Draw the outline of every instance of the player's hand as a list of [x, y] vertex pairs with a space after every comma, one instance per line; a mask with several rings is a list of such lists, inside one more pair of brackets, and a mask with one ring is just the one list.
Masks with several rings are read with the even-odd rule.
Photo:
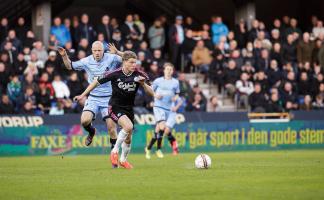
[[163, 96], [159, 94], [155, 94], [154, 97], [157, 99], [162, 99]]
[[109, 53], [113, 54], [117, 54], [118, 50], [114, 44], [113, 43], [109, 43], [108, 45]]
[[76, 102], [80, 101], [83, 97], [82, 95], [77, 95], [79, 96], [75, 96], [73, 99], [73, 101], [77, 101]]
[[140, 83], [142, 86], [145, 82], [146, 78], [141, 76], [138, 76], [138, 78], [137, 76], [135, 81]]
[[176, 107], [171, 107], [171, 111], [174, 112], [178, 111], [177, 110]]
[[66, 50], [65, 49], [61, 47], [57, 47], [57, 50], [58, 52], [62, 57], [67, 55]]

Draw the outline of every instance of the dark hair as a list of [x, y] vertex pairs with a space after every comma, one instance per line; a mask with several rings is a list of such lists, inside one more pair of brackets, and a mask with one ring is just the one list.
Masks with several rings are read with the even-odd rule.
[[137, 59], [137, 55], [135, 53], [131, 51], [125, 51], [122, 57], [122, 61], [126, 61], [132, 58]]

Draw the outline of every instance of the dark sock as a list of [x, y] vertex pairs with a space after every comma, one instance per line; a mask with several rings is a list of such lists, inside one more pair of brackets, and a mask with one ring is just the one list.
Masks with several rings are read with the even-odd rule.
[[160, 150], [162, 145], [162, 141], [164, 132], [162, 131], [161, 130], [158, 134], [157, 141], [157, 150]]
[[88, 124], [87, 126], [83, 126], [86, 131], [91, 135], [94, 135], [95, 133], [95, 129], [92, 125], [92, 123]]
[[157, 139], [157, 133], [154, 133], [154, 136], [151, 140], [148, 146], [147, 147], [148, 150], [151, 150], [152, 147], [155, 143]]
[[116, 143], [117, 139], [114, 139], [110, 138], [111, 149], [113, 149]]
[[172, 145], [172, 144], [175, 140], [174, 136], [170, 133], [168, 136], [168, 140], [169, 140], [171, 147]]

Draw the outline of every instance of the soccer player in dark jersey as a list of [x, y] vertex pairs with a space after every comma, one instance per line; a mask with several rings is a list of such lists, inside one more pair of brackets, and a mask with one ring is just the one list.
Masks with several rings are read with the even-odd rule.
[[[137, 57], [135, 53], [130, 51], [124, 51], [122, 58], [122, 67], [121, 67], [114, 71], [108, 72], [104, 75], [93, 81], [81, 95], [75, 97], [74, 100], [78, 101], [78, 100], [83, 98], [91, 92], [95, 88], [101, 84], [111, 81], [112, 89], [112, 96], [109, 102], [110, 107], [109, 112], [109, 117], [121, 126], [122, 128], [119, 133], [117, 139], [116, 144], [111, 152], [110, 159], [114, 167], [115, 166], [120, 166], [124, 168], [130, 169], [134, 167], [127, 161], [127, 156], [130, 152], [132, 131], [134, 126], [134, 116], [133, 109], [135, 97], [137, 91], [140, 85], [142, 86], [147, 94], [154, 96], [154, 92], [149, 83], [149, 79], [147, 75], [143, 72], [136, 69], [136, 65]], [[121, 145], [122, 151], [121, 156], [118, 163], [118, 153]]]

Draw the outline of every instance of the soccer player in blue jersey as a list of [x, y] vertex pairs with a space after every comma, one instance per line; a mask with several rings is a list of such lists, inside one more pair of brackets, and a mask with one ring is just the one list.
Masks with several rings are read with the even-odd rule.
[[[112, 94], [112, 89], [111, 84], [112, 83], [108, 82], [95, 88], [89, 95], [84, 107], [81, 117], [81, 123], [84, 128], [88, 133], [85, 145], [88, 146], [92, 143], [92, 140], [97, 130], [93, 127], [92, 122], [96, 117], [97, 113], [100, 112], [103, 120], [106, 122], [108, 130], [110, 137], [111, 148], [112, 150], [117, 140], [116, 125], [110, 117], [109, 119], [108, 112], [108, 106], [109, 100]], [[58, 52], [62, 57], [65, 67], [69, 70], [85, 71], [88, 76], [88, 82], [89, 84], [107, 72], [114, 70], [120, 67], [122, 63], [121, 57], [117, 55], [109, 53], [104, 53], [104, 47], [103, 43], [99, 41], [95, 41], [92, 45], [92, 55], [75, 62], [71, 62], [64, 48], [58, 47]]]
[[164, 63], [164, 76], [154, 80], [152, 86], [155, 93], [154, 100], [154, 105], [153, 110], [156, 123], [155, 131], [154, 135], [149, 144], [145, 149], [147, 159], [150, 159], [150, 151], [155, 142], [157, 141], [157, 149], [156, 153], [159, 158], [163, 158], [163, 154], [161, 150], [162, 142], [163, 135], [167, 136], [171, 146], [173, 150], [174, 155], [178, 154], [178, 146], [174, 136], [170, 133], [176, 121], [176, 112], [179, 108], [181, 106], [182, 102], [178, 95], [180, 91], [179, 82], [178, 80], [172, 77], [174, 70], [174, 66], [170, 63]]

